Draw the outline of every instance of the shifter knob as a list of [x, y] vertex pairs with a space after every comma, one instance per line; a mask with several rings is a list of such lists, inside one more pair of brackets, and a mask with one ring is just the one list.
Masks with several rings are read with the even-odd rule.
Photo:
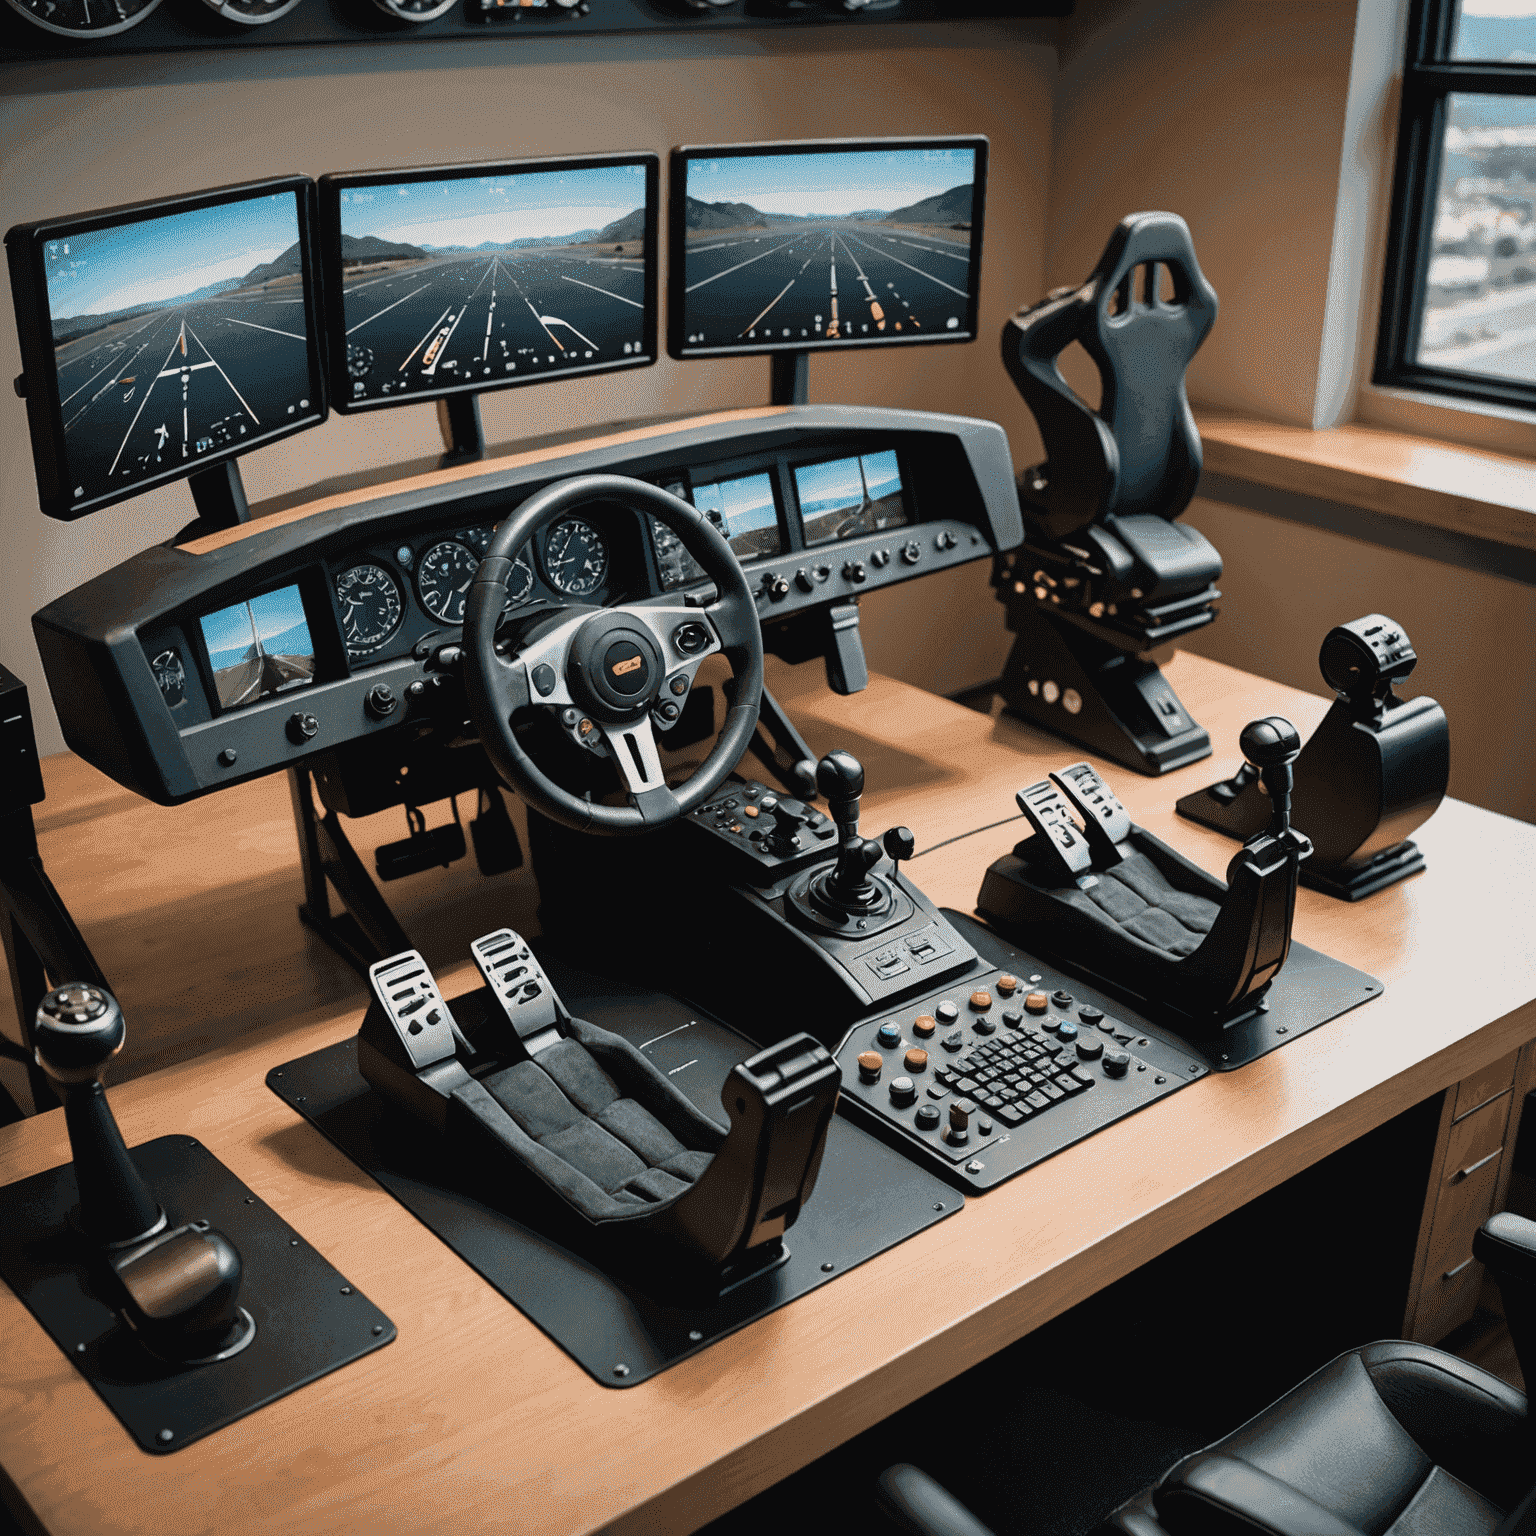
[[60, 1087], [80, 1198], [79, 1221], [88, 1237], [111, 1246], [144, 1237], [161, 1227], [165, 1218], [141, 1174], [130, 1159], [101, 1083], [101, 1073], [125, 1041], [125, 1027], [120, 1007], [105, 987], [71, 981], [45, 995], [32, 1024], [36, 1064]]
[[1285, 717], [1271, 716], [1251, 722], [1240, 734], [1240, 748], [1248, 762], [1258, 769], [1263, 786], [1271, 801], [1272, 813], [1270, 833], [1279, 836], [1290, 832], [1290, 804], [1294, 778], [1293, 765], [1301, 749], [1299, 733]]
[[816, 772], [817, 787], [833, 810], [834, 820], [843, 821], [843, 817], [837, 813], [837, 806], [852, 801], [856, 817], [858, 801], [864, 787], [865, 776], [863, 767], [851, 753], [840, 749], [830, 752], [818, 762]]

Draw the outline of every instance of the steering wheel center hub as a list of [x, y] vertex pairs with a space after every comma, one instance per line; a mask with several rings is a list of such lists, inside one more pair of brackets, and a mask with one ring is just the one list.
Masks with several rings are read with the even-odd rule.
[[628, 721], [652, 705], [665, 676], [665, 663], [653, 638], [621, 613], [597, 613], [582, 626], [572, 642], [567, 669], [567, 681], [573, 697], [597, 719], [608, 721]]

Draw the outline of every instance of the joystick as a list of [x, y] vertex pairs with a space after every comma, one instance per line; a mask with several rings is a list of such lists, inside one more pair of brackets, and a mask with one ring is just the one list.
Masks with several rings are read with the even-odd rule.
[[860, 837], [858, 830], [860, 799], [864, 785], [864, 769], [857, 759], [846, 750], [834, 750], [821, 759], [817, 767], [817, 787], [828, 802], [828, 809], [839, 830], [840, 846], [834, 870], [813, 882], [812, 897], [829, 910], [859, 914], [886, 910], [890, 905], [890, 892], [870, 875], [884, 854], [881, 843]]
[[237, 1305], [243, 1269], [238, 1249], [205, 1221], [192, 1221], [168, 1230], [167, 1217], [129, 1154], [106, 1097], [101, 1077], [107, 1064], [121, 1049], [127, 1034], [120, 1006], [104, 987], [72, 981], [45, 995], [32, 1028], [36, 1063], [56, 1085], [63, 1103], [79, 1195], [78, 1226], [88, 1241], [102, 1253], [121, 1314], [152, 1354], [184, 1365], [222, 1359], [246, 1347], [256, 1330], [249, 1313]]
[[1252, 722], [1241, 732], [1239, 745], [1247, 762], [1256, 769], [1271, 805], [1270, 835], [1280, 838], [1294, 837], [1290, 824], [1291, 799], [1294, 780], [1293, 766], [1300, 752], [1300, 737], [1294, 726], [1282, 717], [1272, 716]]
[[[1368, 896], [1424, 868], [1423, 856], [1408, 836], [1436, 810], [1449, 784], [1449, 732], [1444, 710], [1431, 698], [1398, 699], [1392, 689], [1415, 668], [1418, 659], [1403, 628], [1383, 614], [1370, 614], [1329, 631], [1318, 655], [1321, 675], [1338, 696], [1321, 725], [1301, 750], [1294, 767], [1293, 807], [1296, 826], [1313, 840], [1315, 852], [1299, 876], [1306, 886], [1352, 902]], [[1269, 822], [1268, 786], [1245, 740], [1242, 747], [1249, 760], [1234, 776], [1181, 798], [1176, 806], [1181, 815], [1233, 837], [1247, 838]]]

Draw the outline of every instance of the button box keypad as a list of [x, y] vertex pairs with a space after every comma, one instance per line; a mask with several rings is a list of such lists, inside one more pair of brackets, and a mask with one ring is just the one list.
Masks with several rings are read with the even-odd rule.
[[1010, 948], [1008, 967], [971, 976], [853, 1028], [838, 1055], [844, 1078], [842, 1103], [849, 1113], [964, 1189], [986, 1189], [1208, 1072], [1186, 1046], [1085, 986]]

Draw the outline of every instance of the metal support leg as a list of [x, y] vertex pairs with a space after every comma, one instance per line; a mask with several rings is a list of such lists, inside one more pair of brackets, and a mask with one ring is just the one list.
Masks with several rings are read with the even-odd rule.
[[[351, 845], [335, 811], [316, 816], [308, 769], [296, 766], [288, 771], [303, 873], [305, 899], [298, 909], [301, 920], [363, 976], [376, 961], [414, 947]], [[344, 910], [332, 915], [327, 881], [334, 888]]]

